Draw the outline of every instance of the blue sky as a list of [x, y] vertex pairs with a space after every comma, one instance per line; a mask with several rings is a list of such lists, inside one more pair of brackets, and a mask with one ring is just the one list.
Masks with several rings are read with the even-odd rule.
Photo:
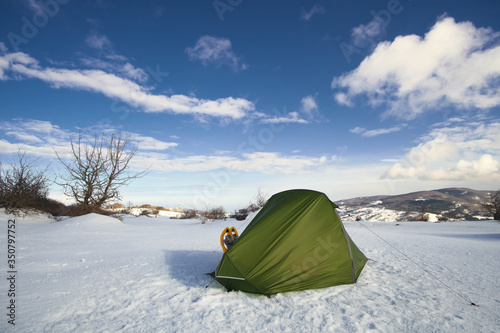
[[[259, 189], [268, 194], [291, 188], [308, 188], [325, 192], [332, 200], [379, 194], [394, 194], [447, 187], [468, 187], [493, 190], [500, 188], [500, 5], [499, 1], [250, 1], [240, 0], [200, 1], [148, 1], [4, 0], [0, 5], [0, 155], [2, 162], [12, 161], [19, 148], [41, 161], [53, 176], [62, 171], [53, 150], [65, 154], [78, 131], [128, 132], [140, 148], [132, 166], [135, 171], [150, 167], [148, 175], [122, 190], [123, 201], [198, 208], [222, 205], [230, 210], [247, 205]], [[61, 189], [52, 185], [51, 196], [64, 200]]]

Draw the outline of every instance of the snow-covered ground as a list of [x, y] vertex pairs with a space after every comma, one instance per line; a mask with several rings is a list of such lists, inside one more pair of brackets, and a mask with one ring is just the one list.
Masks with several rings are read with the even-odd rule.
[[[360, 220], [364, 221], [385, 222], [399, 221], [411, 219], [413, 216], [416, 220], [420, 214], [417, 212], [410, 213], [411, 215], [407, 217], [406, 212], [402, 211], [388, 209], [376, 205], [380, 202], [375, 202], [370, 205], [364, 207], [356, 208], [349, 208], [345, 206], [339, 206], [338, 212], [341, 217], [343, 221], [355, 221]], [[431, 213], [426, 213], [428, 218], [428, 222], [438, 222], [438, 215]]]
[[[140, 215], [144, 215], [144, 212], [145, 213], [151, 216], [160, 216], [172, 218], [180, 218], [183, 214], [184, 213], [180, 211], [164, 210], [158, 210], [156, 215], [155, 212], [154, 214], [155, 209], [149, 208], [139, 208], [135, 207], [137, 208], [131, 208], [130, 211], [130, 215], [138, 216]], [[113, 212], [119, 213], [124, 210], [123, 208], [119, 208], [117, 209], [111, 209], [109, 210]]]
[[[202, 224], [194, 220], [173, 220], [166, 217], [125, 217], [123, 222], [113, 218], [92, 214], [55, 223], [41, 217], [16, 219], [15, 240], [16, 268], [15, 291], [15, 326], [8, 324], [9, 287], [7, 260], [7, 229], [9, 216], [0, 212], [0, 230], [2, 278], [0, 284], [1, 306], [4, 310], [0, 324], [0, 332], [301, 332], [500, 332], [500, 224], [496, 222], [458, 222], [436, 223], [414, 222], [345, 222], [345, 227], [356, 244], [370, 259], [356, 284], [278, 295], [274, 298], [237, 292], [228, 292], [215, 282], [204, 288], [212, 280], [205, 274], [214, 270], [222, 255], [218, 237], [224, 227], [234, 225], [241, 232], [249, 221], [228, 220]], [[480, 306], [470, 306], [469, 301]]]
[[384, 222], [401, 220], [404, 212], [384, 208], [373, 205], [354, 209], [350, 209], [346, 207], [342, 206], [339, 207], [338, 212], [341, 217], [343, 221], [354, 221], [358, 220]]

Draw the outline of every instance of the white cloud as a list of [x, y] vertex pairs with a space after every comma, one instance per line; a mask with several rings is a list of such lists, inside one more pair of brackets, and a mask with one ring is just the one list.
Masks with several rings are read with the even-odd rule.
[[373, 18], [373, 20], [366, 24], [362, 24], [352, 29], [351, 36], [352, 44], [359, 48], [364, 48], [369, 46], [374, 47], [375, 43], [379, 41], [385, 33], [387, 24], [378, 16]]
[[[39, 156], [49, 157], [55, 157], [54, 149], [62, 156], [69, 156], [70, 150], [70, 139], [76, 140], [78, 133], [62, 129], [48, 121], [16, 119], [12, 121], [6, 121], [0, 122], [0, 133], [2, 132], [6, 135], [15, 139], [13, 142], [6, 140], [1, 140], [0, 149], [0, 153], [14, 153], [20, 148], [28, 153]], [[148, 136], [144, 136], [136, 133], [128, 133], [131, 137], [131, 143], [138, 146], [140, 151], [163, 151], [178, 146], [176, 142], [166, 142]], [[84, 136], [93, 134], [95, 129], [89, 128], [87, 129], [80, 129]], [[112, 127], [102, 130], [104, 135], [116, 132]]]
[[403, 125], [391, 127], [392, 128], [385, 128], [370, 130], [366, 130], [365, 128], [357, 127], [354, 128], [349, 131], [352, 133], [359, 134], [363, 137], [373, 137], [377, 136], [391, 133], [400, 131], [406, 126], [404, 123]]
[[232, 163], [232, 167], [238, 170], [250, 172], [258, 172], [266, 174], [299, 174], [311, 172], [310, 168], [316, 168], [325, 163], [326, 159], [324, 156], [317, 158], [318, 157], [296, 156], [283, 156], [279, 153], [271, 152], [256, 152], [254, 153], [243, 154], [243, 158]]
[[500, 180], [500, 162], [491, 155], [489, 154], [484, 154], [477, 160], [459, 160], [456, 165], [450, 168], [439, 168], [428, 172], [422, 175], [423, 180], [465, 180], [488, 179], [493, 182]]
[[147, 81], [148, 77], [147, 73], [142, 69], [140, 68], [135, 68], [132, 64], [128, 63], [125, 63], [120, 70], [125, 76], [129, 78], [140, 82], [144, 82]]
[[382, 178], [395, 179], [444, 180], [468, 181], [466, 180], [495, 181], [500, 180], [500, 170], [499, 166], [500, 154], [500, 122], [496, 121], [486, 122], [487, 121], [465, 123], [459, 126], [435, 128], [427, 135], [421, 138], [418, 145], [410, 149], [402, 161], [397, 162], [386, 171]]
[[417, 177], [425, 171], [425, 167], [423, 166], [414, 167], [412, 166], [404, 166], [400, 163], [396, 163], [385, 173], [384, 178], [395, 179], [415, 178]]
[[2, 132], [7, 136], [14, 139], [8, 139], [0, 140], [0, 153], [7, 154], [17, 153], [19, 149], [28, 154], [43, 157], [47, 157], [51, 158], [55, 157], [54, 148], [62, 155], [68, 155], [70, 151], [69, 141], [71, 136], [69, 132], [61, 129], [57, 126], [47, 121], [35, 120], [14, 119], [13, 121], [4, 121], [0, 122], [0, 133]]
[[[354, 107], [355, 104], [351, 101], [351, 97], [350, 97], [345, 93], [341, 92], [337, 92], [334, 97], [337, 103], [340, 104], [350, 107]], [[333, 83], [332, 86], [333, 88]]]
[[439, 133], [437, 136], [412, 148], [407, 155], [408, 161], [413, 165], [417, 165], [426, 164], [438, 161], [442, 161], [458, 157], [460, 150], [460, 148], [457, 143], [444, 134]]
[[105, 54], [105, 58], [109, 59], [109, 60], [125, 62], [129, 61], [129, 59], [125, 56], [114, 53], [114, 51], [111, 53]]
[[325, 12], [324, 8], [316, 4], [308, 11], [303, 10], [300, 18], [303, 20], [309, 21], [315, 14], [324, 14]]
[[57, 88], [66, 88], [89, 91], [102, 94], [110, 98], [120, 100], [146, 112], [169, 112], [177, 114], [184, 114], [241, 119], [249, 112], [254, 110], [254, 104], [246, 99], [229, 97], [214, 100], [200, 99], [193, 96], [179, 95], [156, 95], [151, 93], [148, 88], [142, 86], [128, 79], [100, 70], [90, 70], [43, 67], [39, 66], [38, 61], [23, 52], [10, 53], [0, 57], [0, 79], [5, 80], [7, 72], [26, 78], [36, 78], [48, 83]]
[[86, 37], [85, 41], [88, 46], [99, 51], [99, 56], [106, 60], [85, 56], [80, 58], [81, 63], [94, 69], [101, 69], [108, 72], [116, 73], [124, 77], [143, 83], [147, 81], [149, 77], [147, 73], [143, 69], [134, 67], [125, 56], [117, 54], [114, 50], [111, 42], [106, 36], [93, 31]]
[[265, 124], [269, 124], [288, 123], [296, 123], [307, 124], [308, 122], [307, 120], [303, 119], [301, 119], [299, 113], [297, 112], [291, 112], [286, 116], [281, 116], [271, 117], [265, 118], [260, 120], [260, 123]]
[[366, 129], [361, 127], [356, 127], [350, 130], [351, 133], [359, 134], [363, 134], [362, 133], [366, 132]]
[[117, 59], [117, 60], [113, 62], [106, 61], [99, 59], [86, 57], [80, 59], [81, 63], [86, 66], [90, 67], [94, 69], [101, 69], [107, 72], [111, 72], [119, 74], [124, 77], [143, 83], [148, 80], [149, 76], [143, 69], [134, 67], [133, 65], [128, 62], [124, 63]]
[[204, 66], [213, 65], [218, 66], [226, 65], [230, 67], [235, 71], [243, 70], [247, 68], [247, 64], [242, 64], [239, 58], [234, 53], [232, 49], [232, 45], [229, 39], [210, 36], [202, 36], [196, 43], [194, 47], [189, 47], [185, 49], [191, 61], [199, 60]]
[[39, 147], [27, 144], [21, 143], [13, 143], [8, 141], [4, 139], [0, 139], [0, 153], [5, 154], [14, 154], [21, 150], [21, 151], [31, 155], [47, 157], [47, 156], [51, 157], [55, 157], [54, 153], [52, 148], [46, 147]]
[[38, 62], [27, 54], [20, 52], [15, 53], [7, 53], [1, 56], [0, 57], [0, 80], [4, 80], [8, 78], [6, 75], [6, 71], [11, 71], [13, 68], [13, 64], [26, 65], [37, 66]]
[[438, 21], [423, 38], [415, 35], [399, 36], [392, 42], [384, 42], [379, 44], [370, 56], [366, 57], [356, 69], [333, 79], [332, 88], [336, 90], [335, 98], [338, 103], [351, 106], [356, 96], [366, 96], [371, 106], [387, 106], [385, 116], [390, 115], [406, 119], [413, 119], [425, 111], [451, 107], [463, 109], [487, 109], [500, 105], [500, 87], [498, 83], [500, 76], [500, 55], [499, 34], [489, 29], [477, 28], [470, 22], [456, 23], [453, 18], [445, 18]]
[[12, 121], [6, 121], [0, 122], [0, 130], [5, 132], [4, 133], [15, 137], [19, 143], [33, 144], [34, 143], [43, 143], [53, 145], [58, 145], [62, 142], [69, 140], [69, 135], [67, 131], [61, 129], [57, 126], [48, 121], [35, 120], [31, 119], [26, 120], [22, 119], [15, 119]]
[[110, 41], [106, 36], [93, 31], [86, 37], [85, 42], [89, 47], [99, 50], [110, 50], [112, 46], [111, 42]]
[[[152, 137], [146, 136], [136, 133], [129, 133], [131, 137], [131, 144], [140, 146], [132, 162], [132, 169], [137, 170], [143, 170], [151, 166], [150, 170], [160, 172], [203, 172], [222, 169], [229, 170], [234, 173], [239, 172], [253, 172], [267, 174], [302, 174], [311, 173], [337, 160], [335, 157], [294, 155], [287, 156], [277, 152], [254, 152], [220, 151], [212, 155], [174, 156], [163, 151], [179, 146], [174, 142], [165, 142]], [[17, 119], [17, 120], [0, 122], [0, 133], [8, 135], [14, 128], [17, 132], [16, 136], [11, 135], [15, 140], [0, 139], [0, 154], [7, 154], [16, 153], [20, 148], [29, 154], [49, 158], [55, 158], [55, 150], [62, 158], [71, 157], [70, 139], [76, 140], [78, 136], [78, 131], [61, 130], [58, 126], [46, 121]], [[92, 137], [95, 128], [80, 129], [84, 136]], [[112, 128], [108, 128], [101, 131], [105, 134], [110, 134], [116, 131]]]
[[158, 140], [152, 137], [146, 136], [142, 136], [135, 134], [132, 138], [138, 145], [141, 150], [149, 150], [149, 151], [153, 150], [160, 151], [179, 146], [178, 145], [178, 143], [172, 142], [166, 142]]
[[400, 131], [401, 129], [401, 127], [397, 126], [390, 128], [384, 128], [380, 129], [370, 130], [367, 131], [362, 134], [363, 137], [373, 137], [377, 136], [391, 133]]
[[301, 111], [308, 115], [308, 116], [312, 117], [317, 110], [318, 110], [318, 106], [316, 96], [310, 95], [303, 97], [301, 101]]
[[134, 162], [138, 170], [146, 166], [151, 166], [151, 171], [168, 172], [174, 172], [178, 171], [187, 172], [204, 172], [222, 169], [234, 174], [238, 172], [253, 172], [267, 174], [303, 174], [310, 173], [327, 164], [328, 160], [326, 156], [317, 157], [301, 156], [294, 155], [290, 156], [286, 156], [276, 152], [257, 152], [240, 154], [236, 152], [223, 152], [225, 153], [214, 155], [196, 155], [185, 157], [173, 157], [168, 155], [155, 153], [138, 154]]
[[39, 143], [43, 142], [42, 140], [37, 137], [33, 135], [22, 133], [20, 133], [16, 131], [11, 131], [13, 132], [5, 132], [6, 135], [11, 136], [22, 142], [35, 143]]

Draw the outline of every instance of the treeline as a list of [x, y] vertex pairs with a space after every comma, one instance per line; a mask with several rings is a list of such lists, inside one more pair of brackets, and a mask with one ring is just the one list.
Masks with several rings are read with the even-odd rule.
[[46, 176], [46, 169], [42, 170], [37, 168], [37, 160], [28, 160], [24, 153], [18, 152], [18, 160], [7, 168], [0, 162], [0, 208], [5, 208], [7, 213], [17, 215], [22, 212], [28, 210], [36, 210], [48, 213], [54, 216], [78, 216], [94, 212], [105, 215], [110, 215], [111, 213], [101, 208], [88, 205], [79, 204], [67, 205], [59, 201], [48, 197], [50, 180]]
[[[26, 210], [36, 210], [48, 213], [55, 217], [62, 216], [78, 216], [90, 213], [96, 213], [104, 215], [112, 215], [117, 213], [117, 209], [121, 209], [119, 213], [130, 214], [132, 207], [144, 208], [142, 215], [158, 215], [161, 210], [168, 210], [163, 207], [146, 204], [139, 206], [134, 206], [130, 203], [126, 208], [119, 204], [109, 204], [121, 199], [119, 191], [120, 187], [129, 184], [131, 180], [144, 176], [148, 170], [134, 174], [128, 171], [130, 162], [137, 150], [137, 146], [127, 149], [131, 136], [113, 135], [107, 138], [96, 134], [92, 137], [85, 136], [81, 132], [75, 141], [71, 140], [71, 157], [63, 159], [56, 151], [57, 157], [64, 167], [65, 173], [52, 180], [47, 177], [47, 168], [41, 170], [37, 159], [28, 159], [25, 152], [18, 151], [17, 160], [6, 166], [0, 160], [0, 208], [4, 208], [8, 214], [18, 214]], [[238, 220], [243, 220], [251, 213], [263, 207], [266, 202], [265, 196], [259, 188], [254, 200], [247, 207], [237, 210], [229, 215], [222, 206], [197, 210], [191, 209], [183, 211], [179, 218], [197, 218], [204, 224], [208, 221], [224, 219], [229, 216]], [[48, 197], [51, 182], [62, 186], [66, 195], [74, 200], [74, 204], [68, 205]]]

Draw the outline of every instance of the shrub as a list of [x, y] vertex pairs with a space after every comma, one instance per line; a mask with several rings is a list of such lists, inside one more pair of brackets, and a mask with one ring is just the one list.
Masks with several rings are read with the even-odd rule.
[[123, 204], [118, 203], [114, 203], [108, 206], [110, 207], [108, 208], [113, 209], [122, 209], [124, 208]]
[[199, 214], [202, 218], [204, 218], [208, 220], [213, 220], [224, 219], [226, 218], [226, 214], [225, 209], [221, 206], [218, 207], [209, 209], [208, 209], [204, 211]]
[[139, 215], [140, 216], [145, 216], [150, 217], [150, 215], [156, 215], [156, 217], [159, 213], [159, 209], [149, 208], [147, 209], [143, 209]]
[[246, 208], [248, 212], [253, 212], [258, 211], [261, 207], [258, 205], [254, 203], [250, 203], [247, 208]]
[[110, 216], [114, 215], [114, 212], [111, 212], [101, 208], [82, 204], [74, 204], [66, 207], [65, 215], [66, 216], [74, 217], [79, 216], [80, 216], [92, 213], [100, 214], [101, 215]]
[[201, 224], [204, 224], [209, 221], [217, 220], [221, 220], [226, 218], [226, 213], [225, 209], [221, 206], [214, 208], [204, 210], [206, 211], [199, 212], [198, 217], [199, 221], [200, 220]]
[[45, 170], [42, 171], [37, 169], [36, 159], [30, 161], [25, 158], [25, 154], [18, 151], [18, 159], [16, 163], [11, 164], [6, 170], [0, 162], [0, 207], [6, 208], [7, 212], [14, 213], [21, 209], [36, 209], [47, 199], [48, 193], [48, 180], [45, 176]]
[[247, 217], [249, 213], [248, 209], [246, 208], [241, 208], [243, 209], [236, 210], [230, 217], [235, 219], [239, 221], [245, 220]]
[[267, 203], [267, 199], [264, 197], [267, 196], [263, 194], [261, 188], [258, 188], [257, 194], [254, 198], [254, 202], [251, 202], [247, 207], [237, 210], [229, 217], [234, 218], [237, 220], [245, 220], [247, 217], [249, 213], [257, 211], [263, 207]]
[[33, 208], [43, 211], [52, 215], [53, 216], [62, 216], [66, 215], [67, 208], [66, 205], [56, 200], [48, 198], [43, 198], [38, 201], [38, 202], [37, 206]]
[[181, 219], [193, 219], [197, 217], [198, 215], [197, 211], [193, 209], [189, 209], [189, 210], [184, 211], [182, 215], [178, 218]]

